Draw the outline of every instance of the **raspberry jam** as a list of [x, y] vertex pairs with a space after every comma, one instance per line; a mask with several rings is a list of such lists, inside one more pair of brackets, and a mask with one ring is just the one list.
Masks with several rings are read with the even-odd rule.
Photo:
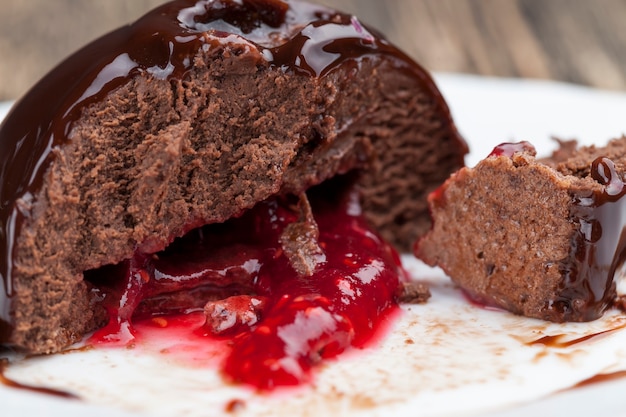
[[502, 143], [495, 147], [488, 157], [498, 157], [502, 156], [512, 158], [515, 153], [519, 153], [527, 151], [532, 153], [536, 152], [534, 146], [528, 142], [524, 141], [516, 143]]
[[[92, 335], [91, 344], [128, 345], [136, 336], [132, 322], [166, 315], [204, 311], [206, 322], [201, 332], [207, 338], [226, 338], [231, 349], [221, 367], [226, 379], [266, 390], [279, 386], [296, 385], [309, 380], [311, 368], [325, 359], [334, 357], [350, 347], [364, 347], [396, 306], [399, 284], [405, 277], [397, 253], [372, 230], [361, 215], [356, 193], [345, 193], [334, 199], [320, 189], [311, 194], [311, 207], [305, 195], [299, 198], [278, 198], [259, 204], [239, 218], [220, 225], [214, 225], [195, 230], [175, 242], [164, 252], [152, 255], [136, 254], [134, 258], [122, 264], [89, 272], [87, 277], [97, 288], [98, 295], [109, 314], [109, 324]], [[116, 276], [114, 285], [110, 284], [112, 276]]]

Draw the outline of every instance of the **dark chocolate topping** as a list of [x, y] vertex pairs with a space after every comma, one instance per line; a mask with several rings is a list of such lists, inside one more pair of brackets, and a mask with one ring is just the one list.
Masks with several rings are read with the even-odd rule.
[[231, 43], [242, 43], [258, 49], [270, 67], [305, 76], [323, 77], [348, 61], [358, 62], [364, 56], [384, 55], [396, 62], [397, 67], [418, 77], [445, 110], [445, 105], [428, 74], [404, 54], [358, 22], [355, 17], [312, 4], [274, 0], [177, 0], [159, 7], [132, 24], [121, 28], [93, 42], [68, 58], [45, 77], [24, 97], [16, 104], [0, 127], [0, 276], [0, 286], [0, 321], [10, 322], [9, 301], [13, 291], [12, 271], [16, 240], [23, 222], [29, 214], [23, 207], [35, 197], [42, 185], [44, 174], [54, 158], [52, 150], [70, 141], [73, 124], [87, 106], [103, 99], [110, 92], [139, 75], [169, 80], [182, 80], [193, 64], [193, 58], [199, 53]]
[[584, 320], [591, 320], [601, 316], [605, 309], [611, 305], [615, 296], [615, 271], [626, 261], [626, 205], [624, 184], [612, 161], [604, 156], [592, 161], [590, 176], [604, 186], [602, 190], [584, 193], [580, 192], [574, 194], [574, 203], [570, 210], [571, 221], [580, 225], [571, 243], [569, 258], [559, 266], [564, 278], [561, 284], [561, 297], [545, 308], [553, 309], [567, 317], [577, 311], [582, 312]]
[[[626, 261], [626, 215], [626, 202], [623, 198], [626, 193], [623, 180], [617, 170], [614, 162], [605, 157], [599, 157], [591, 162], [589, 176], [603, 186], [600, 190], [573, 190], [570, 211], [570, 221], [579, 226], [572, 239], [568, 257], [560, 262], [559, 269], [563, 277], [556, 299], [547, 301], [544, 309], [552, 316], [554, 312], [566, 321], [587, 321], [597, 319], [612, 304], [615, 297], [615, 271]], [[535, 155], [535, 148], [527, 142], [505, 143], [496, 147], [490, 156], [506, 156], [511, 158], [517, 152], [528, 152]]]

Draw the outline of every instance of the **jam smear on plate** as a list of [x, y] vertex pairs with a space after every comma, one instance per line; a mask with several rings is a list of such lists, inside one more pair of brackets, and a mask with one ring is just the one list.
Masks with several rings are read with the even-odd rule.
[[310, 370], [323, 360], [334, 357], [349, 348], [365, 346], [397, 306], [398, 289], [406, 277], [396, 251], [370, 228], [362, 216], [356, 191], [330, 192], [329, 187], [319, 187], [307, 195], [275, 198], [257, 205], [239, 218], [197, 229], [175, 242], [163, 252], [152, 255], [138, 254], [122, 264], [88, 272], [87, 279], [93, 283], [109, 315], [109, 324], [96, 332], [89, 341], [94, 344], [130, 345], [136, 337], [132, 322], [168, 315], [204, 311], [206, 322], [200, 331], [206, 338], [228, 338], [230, 349], [222, 365], [222, 372], [228, 380], [266, 390], [281, 386], [297, 385], [310, 380]]

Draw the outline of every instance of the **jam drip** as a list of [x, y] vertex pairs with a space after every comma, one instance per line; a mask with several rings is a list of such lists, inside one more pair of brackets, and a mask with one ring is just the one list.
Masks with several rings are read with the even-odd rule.
[[[222, 367], [228, 379], [266, 390], [281, 386], [298, 384], [309, 380], [311, 368], [322, 360], [336, 356], [351, 346], [363, 347], [395, 306], [399, 283], [405, 278], [397, 253], [371, 229], [361, 215], [355, 194], [347, 194], [330, 202], [320, 198], [313, 198], [313, 219], [307, 215], [302, 203], [289, 198], [271, 200], [260, 204], [240, 218], [221, 225], [206, 227], [192, 232], [161, 253], [151, 256], [137, 254], [135, 258], [113, 268], [90, 272], [87, 278], [96, 284], [110, 278], [114, 269], [124, 278], [114, 287], [98, 287], [110, 316], [109, 324], [94, 335], [90, 342], [127, 345], [134, 340], [132, 321], [160, 314], [167, 313], [197, 311], [201, 306], [178, 305], [177, 291], [199, 286], [207, 290], [202, 293], [207, 322], [202, 331], [206, 336], [230, 338], [232, 349]], [[311, 270], [299, 270], [293, 260], [294, 242], [286, 242], [291, 226], [307, 223], [307, 230], [318, 228], [318, 237], [315, 232], [296, 244], [311, 247], [315, 242], [324, 253], [305, 251], [303, 256], [315, 258]], [[151, 304], [155, 297], [164, 299], [156, 309], [140, 308], [142, 304]], [[170, 297], [175, 305], [167, 305]]]
[[494, 148], [492, 152], [487, 157], [498, 157], [502, 156], [512, 158], [515, 153], [529, 152], [534, 155], [536, 151], [533, 145], [525, 141], [515, 143], [504, 143], [500, 144]]

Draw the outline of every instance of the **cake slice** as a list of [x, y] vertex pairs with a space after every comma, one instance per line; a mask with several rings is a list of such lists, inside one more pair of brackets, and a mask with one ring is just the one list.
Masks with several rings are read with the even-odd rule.
[[473, 299], [484, 304], [500, 307], [521, 315], [558, 322], [571, 321], [588, 321], [598, 318], [615, 301], [616, 293], [615, 274], [623, 264], [626, 253], [626, 203], [623, 179], [626, 168], [626, 137], [609, 142], [605, 147], [576, 147], [571, 143], [563, 143], [550, 159], [535, 159], [535, 149], [528, 143], [502, 144], [474, 168], [464, 168], [451, 176], [442, 187], [428, 197], [434, 226], [415, 246], [416, 255], [430, 265], [439, 266]]
[[286, 200], [336, 176], [347, 175], [353, 179], [365, 219], [397, 248], [404, 249], [430, 226], [425, 196], [462, 165], [467, 148], [455, 129], [446, 104], [426, 71], [355, 17], [317, 5], [276, 0], [179, 0], [167, 3], [130, 25], [98, 39], [60, 64], [15, 105], [0, 129], [0, 341], [38, 353], [56, 352], [107, 322], [108, 311], [102, 297], [103, 274], [95, 273], [98, 279], [85, 279], [85, 271], [112, 270], [123, 264], [129, 274], [141, 259], [155, 259], [172, 241], [203, 225], [223, 223], [266, 201]]

